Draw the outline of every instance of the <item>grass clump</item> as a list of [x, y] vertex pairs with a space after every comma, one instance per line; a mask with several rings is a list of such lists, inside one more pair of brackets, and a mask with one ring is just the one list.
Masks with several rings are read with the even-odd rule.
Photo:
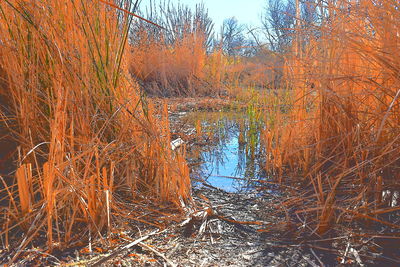
[[[171, 151], [167, 113], [159, 121], [154, 118], [152, 105], [145, 102], [137, 83], [129, 79], [128, 70], [127, 38], [133, 16], [99, 1], [57, 1], [53, 0], [31, 1], [5, 0], [0, 3], [0, 60], [1, 142], [7, 145], [7, 153], [1, 153], [0, 161], [8, 167], [1, 169], [1, 189], [0, 194], [2, 207], [0, 211], [1, 238], [5, 247], [15, 248], [14, 261], [23, 248], [40, 240], [39, 236], [45, 236], [48, 249], [68, 247], [78, 240], [84, 240], [94, 236], [105, 237], [106, 232], [110, 233], [120, 217], [128, 217], [137, 221], [160, 225], [149, 217], [138, 218], [145, 211], [128, 209], [127, 202], [140, 203], [150, 199], [156, 202], [172, 203], [171, 207], [180, 207], [181, 201], [189, 198], [190, 185], [187, 166], [181, 153]], [[121, 8], [132, 11], [136, 5], [130, 1], [123, 1]], [[22, 231], [26, 234], [17, 244], [14, 239]]]
[[398, 221], [393, 221], [390, 216], [399, 210], [397, 199], [399, 187], [399, 176], [398, 172], [400, 155], [399, 130], [399, 59], [397, 51], [399, 47], [399, 16], [398, 1], [364, 1], [329, 1], [319, 10], [320, 21], [311, 28], [297, 33], [294, 51], [286, 60], [287, 65], [286, 76], [292, 93], [291, 110], [287, 115], [278, 112], [277, 116], [287, 119], [276, 119], [274, 125], [267, 138], [269, 147], [267, 161], [268, 169], [279, 175], [281, 182], [290, 180], [312, 189], [295, 204], [300, 210], [297, 214], [312, 225], [310, 232], [322, 235], [333, 229], [339, 224], [349, 224], [368, 221], [392, 230], [399, 228]]

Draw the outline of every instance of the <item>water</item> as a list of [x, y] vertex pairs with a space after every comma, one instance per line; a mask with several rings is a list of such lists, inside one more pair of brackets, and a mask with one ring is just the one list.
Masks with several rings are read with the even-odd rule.
[[[245, 111], [240, 113], [228, 112], [204, 112], [192, 114], [193, 117], [201, 122], [202, 130], [205, 136], [212, 137], [208, 139], [207, 145], [200, 148], [199, 159], [202, 163], [196, 169], [194, 173], [194, 178], [200, 179], [213, 186], [228, 192], [244, 192], [252, 190], [258, 184], [257, 180], [261, 179], [263, 175], [262, 167], [264, 156], [260, 138], [260, 130], [263, 126], [262, 120], [252, 120]], [[201, 186], [202, 183], [196, 182], [194, 186]]]
[[254, 165], [250, 165], [247, 169], [246, 162], [246, 158], [243, 150], [239, 148], [238, 138], [234, 136], [229, 139], [223, 146], [219, 146], [215, 148], [215, 151], [207, 151], [202, 153], [202, 156], [205, 162], [202, 164], [201, 169], [205, 180], [211, 185], [229, 192], [246, 191], [252, 188], [250, 180], [256, 178], [255, 172], [259, 169]]

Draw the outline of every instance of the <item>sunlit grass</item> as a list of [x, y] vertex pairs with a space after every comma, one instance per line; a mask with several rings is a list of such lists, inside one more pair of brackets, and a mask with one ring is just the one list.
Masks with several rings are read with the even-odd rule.
[[[310, 217], [318, 234], [326, 233], [337, 223], [368, 219], [395, 228], [399, 227], [385, 220], [385, 214], [395, 210], [392, 198], [399, 186], [399, 119], [399, 60], [398, 56], [400, 23], [397, 19], [400, 15], [397, 1], [375, 1], [365, 0], [352, 3], [345, 1], [332, 1], [324, 8], [329, 17], [323, 17], [320, 26], [321, 36], [309, 39], [301, 53], [287, 57], [287, 66], [286, 77], [292, 87], [289, 113], [276, 112], [272, 130], [268, 132], [267, 143], [268, 149], [267, 168], [277, 174], [281, 182], [291, 180], [304, 182], [305, 188], [311, 187], [314, 194], [307, 199], [298, 203]], [[385, 190], [389, 192], [384, 201], [382, 195]]]
[[[180, 153], [171, 151], [166, 113], [160, 122], [152, 116], [153, 108], [144, 101], [137, 83], [129, 79], [128, 66], [130, 55], [127, 51], [127, 37], [132, 19], [127, 13], [118, 11], [99, 1], [52, 1], [29, 1], [8, 0], [0, 2], [0, 24], [1, 112], [2, 133], [9, 142], [15, 144], [12, 157], [5, 158], [14, 170], [2, 177], [2, 184], [6, 187], [0, 191], [1, 200], [9, 205], [1, 211], [1, 235], [6, 247], [18, 247], [12, 260], [31, 242], [45, 235], [48, 249], [68, 247], [76, 239], [86, 241], [96, 236], [104, 239], [113, 229], [114, 221], [120, 216], [128, 214], [134, 220], [146, 222], [145, 218], [139, 219], [135, 211], [128, 211], [123, 203], [146, 198], [180, 207], [181, 201], [189, 198], [190, 183], [185, 159]], [[24, 237], [15, 244], [14, 234], [24, 231]], [[125, 0], [123, 8], [131, 10], [133, 3]]]
[[[0, 154], [0, 204], [0, 235], [6, 247], [15, 249], [14, 260], [25, 247], [44, 237], [48, 250], [68, 247], [78, 239], [90, 240], [95, 237], [106, 241], [120, 217], [161, 227], [161, 220], [144, 217], [146, 205], [139, 211], [127, 206], [147, 201], [178, 209], [190, 198], [190, 178], [184, 148], [172, 150], [167, 103], [156, 109], [146, 93], [164, 96], [196, 96], [205, 95], [230, 97], [229, 112], [217, 114], [228, 118], [230, 112], [242, 112], [243, 118], [238, 120], [238, 143], [246, 145], [246, 155], [253, 158], [262, 141], [266, 155], [265, 169], [281, 183], [291, 183], [301, 188], [302, 196], [286, 203], [296, 206], [296, 217], [308, 222], [306, 232], [321, 236], [340, 224], [370, 221], [393, 229], [400, 227], [386, 216], [398, 210], [400, 148], [400, 82], [399, 73], [400, 11], [396, 0], [328, 1], [320, 7], [320, 20], [306, 29], [299, 31], [293, 41], [293, 52], [276, 53], [262, 47], [259, 55], [251, 58], [228, 56], [217, 46], [210, 52], [205, 33], [200, 31], [187, 32], [172, 42], [164, 42], [171, 32], [165, 31], [157, 35], [152, 34], [153, 27], [162, 27], [149, 21], [150, 26], [131, 32], [136, 4], [132, 1], [61, 1], [49, 0], [37, 1], [5, 0], [0, 3], [0, 144], [3, 150]], [[212, 124], [213, 130], [201, 124], [202, 118], [197, 114], [193, 124], [198, 136], [224, 135], [224, 125], [219, 117]], [[16, 240], [22, 231], [25, 238]]]

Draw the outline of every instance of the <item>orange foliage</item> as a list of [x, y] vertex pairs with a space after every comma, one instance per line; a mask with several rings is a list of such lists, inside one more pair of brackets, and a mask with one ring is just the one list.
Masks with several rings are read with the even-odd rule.
[[[131, 47], [131, 59], [130, 70], [133, 75], [145, 83], [145, 89], [152, 93], [155, 93], [166, 96], [171, 95], [185, 95], [208, 94], [213, 93], [211, 89], [216, 90], [206, 83], [209, 82], [215, 82], [214, 78], [210, 81], [207, 79], [213, 76], [218, 80], [219, 71], [218, 69], [221, 63], [215, 56], [208, 67], [208, 58], [204, 44], [204, 37], [200, 34], [187, 34], [181, 39], [172, 45], [167, 45], [162, 41], [153, 40], [146, 32], [142, 32], [140, 38], [141, 42]], [[205, 69], [210, 68], [210, 77]]]
[[[5, 235], [7, 240], [22, 225], [27, 236], [19, 245], [20, 251], [41, 234], [46, 234], [49, 250], [54, 246], [63, 247], [68, 246], [71, 240], [103, 235], [104, 229], [109, 233], [114, 221], [119, 215], [141, 213], [124, 207], [124, 201], [128, 202], [146, 198], [171, 203], [176, 207], [190, 198], [190, 184], [187, 166], [182, 152], [171, 151], [169, 138], [163, 138], [169, 131], [166, 118], [160, 123], [152, 116], [153, 109], [140, 96], [138, 84], [129, 79], [125, 35], [129, 27], [127, 15], [118, 18], [116, 10], [98, 1], [57, 1], [53, 0], [33, 1], [10, 0], [0, 2], [0, 92], [2, 109], [0, 115], [1, 133], [10, 142], [15, 142], [19, 148], [19, 157], [14, 150], [12, 166], [16, 171], [15, 175], [2, 172], [1, 182], [5, 187], [0, 192], [0, 198], [9, 205], [0, 214], [0, 235]], [[134, 216], [133, 218], [147, 223], [146, 218]], [[84, 226], [89, 228], [89, 234]]]
[[291, 119], [279, 120], [275, 130], [270, 133], [268, 145], [276, 144], [268, 158], [268, 168], [276, 168], [282, 176], [285, 172], [294, 170], [302, 179], [313, 185], [315, 197], [316, 215], [318, 219], [317, 227], [318, 233], [325, 233], [332, 224], [345, 220], [346, 216], [337, 216], [338, 212], [343, 212], [343, 207], [352, 207], [351, 218], [369, 218], [366, 214], [373, 213], [374, 209], [393, 204], [391, 197], [387, 198], [386, 204], [382, 203], [382, 192], [387, 189], [390, 195], [394, 194], [394, 188], [398, 188], [400, 175], [398, 171], [400, 159], [400, 114], [399, 95], [400, 81], [398, 73], [400, 69], [399, 47], [400, 31], [398, 1], [392, 0], [379, 1], [363, 0], [361, 1], [328, 1], [325, 11], [329, 16], [329, 20], [324, 18], [320, 26], [321, 35], [308, 41], [300, 53], [287, 58], [286, 76], [293, 91], [293, 107], [289, 114], [278, 115]]

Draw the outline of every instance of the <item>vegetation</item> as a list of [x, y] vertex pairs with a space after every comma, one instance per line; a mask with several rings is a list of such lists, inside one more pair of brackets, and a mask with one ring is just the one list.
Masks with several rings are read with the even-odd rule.
[[[216, 31], [205, 5], [197, 5], [194, 11], [183, 5], [163, 1], [151, 3], [146, 10], [139, 10], [139, 1], [72, 0], [68, 1], [45, 0], [39, 1], [5, 0], [0, 3], [0, 178], [0, 239], [4, 247], [11, 250], [14, 262], [27, 245], [45, 245], [50, 252], [55, 248], [64, 249], [83, 239], [88, 242], [94, 238], [105, 240], [111, 236], [122, 218], [157, 226], [163, 225], [162, 215], [182, 212], [184, 204], [191, 203], [191, 185], [184, 147], [172, 150], [167, 104], [155, 105], [151, 97], [200, 96], [227, 97], [239, 109], [245, 107], [247, 118], [240, 126], [248, 130], [239, 137], [239, 142], [248, 144], [246, 153], [255, 158], [257, 145], [262, 142], [266, 156], [264, 169], [276, 182], [296, 189], [291, 199], [283, 204], [288, 224], [296, 223], [306, 236], [322, 237], [344, 226], [350, 231], [356, 232], [355, 224], [364, 225], [362, 234], [379, 232], [380, 237], [398, 238], [400, 139], [399, 72], [400, 12], [398, 0], [307, 0], [299, 1], [267, 0], [260, 30], [244, 26], [235, 18], [225, 19], [220, 32]], [[199, 136], [203, 126], [198, 120], [196, 127]]]
[[[153, 115], [155, 109], [142, 98], [138, 84], [128, 76], [129, 54], [127, 50], [127, 39], [132, 19], [127, 13], [118, 11], [99, 1], [7, 1], [0, 2], [1, 125], [2, 141], [7, 150], [2, 152], [1, 186], [1, 237], [5, 247], [18, 248], [13, 259], [29, 244], [40, 240], [40, 236], [46, 236], [48, 248], [64, 248], [77, 241], [98, 237], [105, 238], [112, 230], [117, 217], [128, 217], [134, 220], [155, 224], [160, 222], [138, 217], [148, 205], [133, 211], [127, 205], [152, 199], [157, 202], [169, 202], [179, 209], [182, 200], [190, 200], [190, 186], [188, 170], [183, 155], [171, 151], [167, 115], [166, 111], [159, 122]], [[21, 230], [26, 234], [16, 245], [14, 239]], [[124, 1], [124, 9], [133, 9], [133, 2]]]
[[306, 189], [311, 185], [311, 190], [302, 196], [295, 205], [298, 215], [315, 227], [309, 229], [311, 233], [324, 234], [334, 226], [342, 223], [350, 225], [354, 222], [368, 222], [378, 225], [385, 225], [387, 234], [399, 228], [396, 220], [390, 220], [390, 214], [395, 214], [399, 210], [397, 199], [399, 182], [397, 170], [399, 166], [399, 123], [398, 80], [399, 60], [396, 53], [399, 40], [399, 11], [397, 1], [333, 1], [315, 4], [316, 22], [303, 28], [303, 20], [298, 17], [298, 29], [293, 36], [291, 52], [287, 54], [285, 64], [285, 77], [292, 94], [291, 109], [288, 114], [276, 113], [278, 118], [272, 128], [266, 131], [268, 154], [267, 167], [279, 176], [279, 182], [287, 182], [290, 176], [292, 182], [301, 182]]

